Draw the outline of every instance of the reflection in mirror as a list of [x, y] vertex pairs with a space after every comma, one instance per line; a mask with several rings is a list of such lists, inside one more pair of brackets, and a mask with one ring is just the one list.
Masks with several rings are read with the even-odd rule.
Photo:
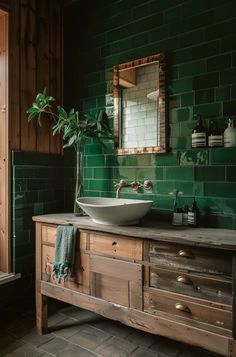
[[114, 74], [113, 78], [114, 90], [114, 124], [116, 153], [119, 155], [128, 154], [151, 153], [161, 153], [166, 152], [165, 90], [165, 58], [163, 53], [125, 63], [114, 66]]

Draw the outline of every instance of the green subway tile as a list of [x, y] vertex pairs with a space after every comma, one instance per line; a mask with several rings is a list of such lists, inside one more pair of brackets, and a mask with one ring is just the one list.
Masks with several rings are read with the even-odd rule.
[[228, 55], [223, 55], [212, 57], [214, 58], [209, 58], [207, 61], [207, 71], [210, 72], [214, 71], [223, 70], [230, 67], [231, 65], [231, 54], [226, 54]]
[[226, 21], [208, 26], [206, 29], [206, 40], [212, 40], [220, 38], [228, 35], [232, 33], [232, 30], [234, 26], [234, 19], [232, 20]]
[[150, 42], [156, 42], [162, 40], [163, 38], [167, 38], [169, 35], [169, 26], [166, 24], [164, 24], [164, 25], [156, 27], [155, 27], [148, 32], [149, 43]]
[[192, 90], [192, 78], [183, 78], [185, 79], [174, 80], [172, 83], [171, 90], [172, 94], [182, 93], [184, 92], [188, 92]]
[[221, 114], [221, 107], [220, 103], [211, 103], [209, 104], [203, 104], [195, 106], [193, 110], [193, 115], [198, 114], [202, 115], [204, 117], [202, 118], [219, 117]]
[[212, 102], [214, 101], [214, 90], [213, 88], [211, 89], [207, 89], [203, 90], [195, 91], [195, 104], [202, 104]]
[[100, 180], [90, 180], [89, 185], [89, 189], [95, 191], [93, 190], [101, 191], [105, 191], [109, 190], [110, 184], [109, 180], [105, 180], [104, 179]]
[[158, 196], [157, 200], [156, 201], [156, 205], [158, 209], [162, 209], [173, 210], [173, 199], [172, 197], [162, 196]]
[[192, 123], [190, 122], [182, 122], [179, 124], [179, 128], [180, 136], [183, 137], [190, 137], [192, 128]]
[[236, 197], [236, 185], [232, 185], [232, 183], [227, 183], [223, 182], [219, 183], [213, 182], [205, 182], [204, 185], [204, 194], [207, 196], [219, 197], [223, 197], [227, 198]]
[[169, 99], [169, 108], [170, 110], [176, 108], [178, 108], [180, 105], [180, 96], [170, 96]]
[[145, 33], [141, 33], [136, 35], [132, 37], [132, 47], [138, 47], [146, 45], [148, 41], [148, 37], [149, 35], [146, 31]]
[[232, 34], [221, 38], [221, 50], [222, 52], [235, 51], [236, 34]]
[[207, 165], [208, 163], [208, 150], [204, 149], [193, 149], [191, 150], [179, 151], [178, 154], [178, 161], [179, 165], [183, 166], [196, 165]]
[[192, 182], [178, 181], [176, 181], [174, 185], [174, 188], [180, 192], [185, 196], [193, 196], [194, 194], [194, 187]]
[[178, 138], [180, 135], [180, 127], [179, 123], [174, 123], [169, 125], [170, 129], [170, 131], [172, 139], [174, 138]]
[[125, 51], [131, 48], [132, 44], [132, 39], [130, 36], [129, 38], [125, 38], [121, 40], [114, 42], [111, 45], [111, 49], [112, 53], [115, 53]]
[[155, 191], [158, 195], [160, 194], [164, 195], [162, 194], [169, 195], [172, 191], [173, 193], [174, 186], [174, 182], [170, 181], [169, 182], [167, 181], [159, 181], [158, 183], [158, 180], [155, 184]]
[[178, 122], [184, 121], [188, 121], [192, 116], [192, 108], [180, 108], [182, 109], [178, 109], [177, 114], [177, 118]]
[[222, 3], [221, 6], [215, 8], [215, 18], [216, 22], [218, 22], [222, 21], [227, 20], [232, 17], [234, 17], [235, 11], [235, 3], [233, 0], [232, 2]]
[[155, 161], [157, 166], [172, 166], [177, 164], [177, 158], [176, 153], [169, 153], [167, 154], [160, 154], [155, 156]]
[[87, 165], [85, 166], [90, 167], [95, 167], [104, 166], [105, 162], [105, 160], [104, 156], [100, 155], [95, 155], [91, 156], [88, 156], [86, 157]]
[[176, 64], [184, 63], [192, 60], [192, 53], [191, 48], [185, 48], [183, 49], [177, 50], [170, 54], [170, 61]]
[[223, 115], [226, 116], [235, 116], [236, 110], [236, 100], [232, 101], [226, 102], [223, 102]]
[[54, 199], [54, 192], [51, 190], [44, 190], [42, 191], [38, 191], [38, 200], [34, 200], [37, 201], [41, 202], [44, 201], [50, 201]]
[[219, 73], [215, 72], [216, 73], [211, 73], [194, 77], [193, 78], [193, 88], [197, 90], [198, 89], [208, 88], [215, 87], [219, 85]]
[[177, 66], [171, 66], [169, 70], [168, 77], [170, 81], [177, 79], [179, 79], [179, 67]]
[[198, 44], [204, 41], [205, 41], [205, 34], [204, 29], [198, 29], [193, 31], [192, 31], [181, 34], [180, 41], [180, 46], [184, 48], [185, 47], [189, 46], [193, 46], [194, 44]]
[[94, 108], [96, 108], [96, 98], [85, 98], [83, 101], [83, 111], [86, 112]]
[[207, 224], [208, 227], [212, 227], [229, 229], [233, 229], [233, 218], [232, 216], [222, 215], [216, 214], [218, 215], [211, 215], [208, 217]]
[[236, 212], [236, 200], [235, 198], [231, 198], [229, 199], [225, 199], [224, 202], [223, 208], [223, 212], [227, 214], [234, 214], [235, 216]]
[[93, 168], [84, 168], [83, 171], [83, 177], [86, 179], [93, 178]]
[[99, 144], [91, 143], [93, 144], [89, 144], [85, 145], [85, 155], [101, 154], [102, 152], [102, 146]]
[[182, 180], [193, 181], [194, 179], [194, 171], [193, 167], [166, 167], [166, 179], [169, 180], [184, 181]]
[[182, 64], [179, 69], [180, 77], [186, 77], [191, 76], [198, 75], [201, 73], [206, 73], [206, 60], [198, 60], [200, 61], [196, 61], [188, 63]]
[[212, 165], [217, 164], [228, 164], [230, 165], [235, 163], [236, 151], [236, 147], [232, 147], [230, 148], [218, 148], [210, 149], [210, 162]]
[[111, 169], [107, 167], [100, 168], [96, 168], [95, 166], [94, 171], [94, 178], [96, 179], [100, 179], [104, 178], [105, 179], [109, 179], [111, 174]]
[[197, 198], [197, 204], [202, 213], [209, 214], [211, 214], [222, 213], [223, 211], [222, 199], [217, 198], [213, 197], [200, 197], [202, 198]]
[[213, 41], [205, 43], [204, 44], [192, 47], [192, 57], [193, 61], [195, 59], [205, 58], [211, 56], [215, 56], [219, 54], [220, 48], [220, 43], [217, 39], [217, 41]]
[[167, 7], [167, 9], [164, 14], [164, 18], [165, 22], [171, 22], [177, 18], [180, 18], [182, 15], [182, 7], [180, 4], [179, 6], [173, 7], [169, 9]]
[[225, 181], [225, 167], [223, 166], [206, 166], [204, 167], [195, 167], [195, 180], [198, 181]]
[[230, 69], [220, 72], [220, 83], [221, 85], [230, 84], [235, 84], [236, 72], [236, 68], [232, 68], [234, 69]]
[[146, 17], [148, 14], [148, 7], [144, 2], [144, 4], [133, 8], [132, 11], [132, 19], [138, 19], [144, 17]]
[[[231, 166], [227, 166], [226, 169], [226, 180], [229, 181], [235, 182], [236, 180], [236, 166], [234, 165], [229, 165]], [[236, 160], [235, 161], [236, 163]]]
[[194, 102], [194, 96], [193, 92], [189, 93], [185, 93], [181, 95], [181, 106], [192, 106]]
[[85, 80], [87, 85], [89, 85], [100, 82], [101, 76], [101, 72], [91, 72], [93, 73], [89, 73], [84, 76]]
[[231, 93], [231, 97], [232, 99], [236, 99], [236, 85], [233, 85], [232, 88]]
[[230, 99], [230, 87], [228, 86], [224, 86], [226, 87], [220, 87], [216, 88], [216, 101], [226, 101]]
[[174, 138], [176, 137], [171, 137], [170, 140], [170, 147], [173, 149], [177, 149], [175, 150], [182, 149], [187, 149], [185, 148], [190, 147], [190, 137], [182, 137]]

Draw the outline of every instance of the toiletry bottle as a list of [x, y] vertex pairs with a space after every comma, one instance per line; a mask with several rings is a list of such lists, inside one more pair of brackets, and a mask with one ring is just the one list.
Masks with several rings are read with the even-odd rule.
[[235, 129], [233, 119], [229, 119], [228, 122], [228, 127], [225, 129], [224, 134], [224, 147], [231, 147], [236, 146], [236, 127]]
[[206, 129], [204, 128], [202, 120], [201, 115], [197, 115], [197, 123], [195, 127], [193, 128], [192, 133], [192, 148], [205, 147], [206, 147], [207, 141]]
[[197, 206], [197, 204], [194, 196], [193, 198], [192, 205], [188, 212], [188, 225], [195, 227], [197, 226], [199, 218], [199, 210]]
[[183, 213], [181, 208], [177, 208], [177, 200], [179, 191], [177, 190], [174, 191], [175, 196], [174, 203], [173, 216], [172, 225], [179, 226], [183, 225], [182, 224], [183, 217]]
[[188, 225], [188, 214], [189, 208], [187, 204], [185, 204], [183, 208], [183, 225], [186, 226]]
[[178, 208], [176, 207], [173, 213], [173, 218], [172, 225], [177, 226], [181, 226], [183, 223], [183, 213], [182, 208]]
[[211, 147], [219, 147], [223, 146], [223, 135], [218, 131], [216, 123], [212, 120], [209, 121], [208, 138], [208, 146]]

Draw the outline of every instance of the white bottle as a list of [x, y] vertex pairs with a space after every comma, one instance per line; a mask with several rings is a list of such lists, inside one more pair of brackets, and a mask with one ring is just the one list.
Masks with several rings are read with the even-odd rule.
[[224, 147], [231, 147], [236, 146], [236, 127], [235, 129], [233, 119], [229, 119], [228, 122], [228, 127], [225, 129], [224, 134]]

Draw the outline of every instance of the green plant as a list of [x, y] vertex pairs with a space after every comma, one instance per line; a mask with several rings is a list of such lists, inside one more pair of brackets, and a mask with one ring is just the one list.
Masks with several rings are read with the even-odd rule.
[[[57, 106], [56, 111], [54, 109], [52, 104], [55, 100], [53, 97], [46, 94], [46, 89], [41, 93], [37, 93], [35, 100], [27, 111], [29, 122], [36, 118], [38, 123], [41, 126], [44, 119], [48, 117], [53, 119], [52, 128], [52, 134], [54, 135], [57, 133], [61, 134], [64, 142], [63, 148], [69, 147], [73, 147], [78, 155], [81, 151], [85, 141], [88, 138], [92, 138], [103, 144], [103, 138], [110, 138], [112, 134], [109, 124], [108, 118], [105, 112], [101, 110], [91, 112], [84, 114], [72, 109], [68, 112], [62, 106]], [[77, 161], [75, 199], [75, 203], [77, 198], [81, 196], [83, 188], [80, 176], [81, 175], [80, 168], [80, 159]]]

